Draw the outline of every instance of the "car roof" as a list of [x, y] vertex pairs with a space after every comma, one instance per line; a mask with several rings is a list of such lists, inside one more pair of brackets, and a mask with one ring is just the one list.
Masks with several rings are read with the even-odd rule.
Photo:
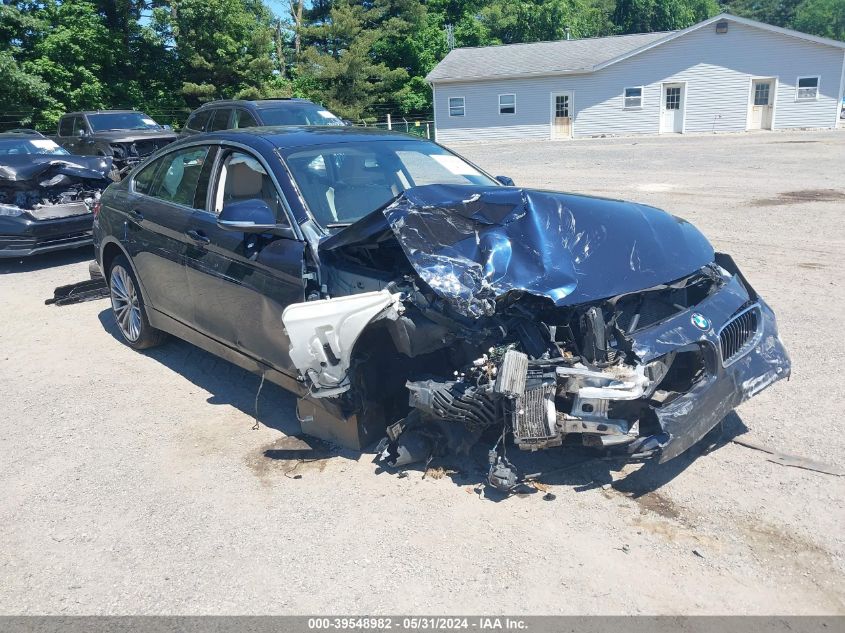
[[220, 107], [245, 106], [253, 106], [259, 109], [269, 107], [281, 105], [315, 104], [310, 100], [299, 98], [276, 98], [272, 99], [246, 100], [218, 100], [205, 103], [200, 106], [197, 111], [209, 108]]
[[276, 147], [290, 148], [349, 142], [369, 142], [391, 140], [425, 140], [420, 137], [397, 132], [386, 131], [375, 128], [328, 126], [262, 126], [202, 133], [186, 137], [183, 142], [195, 142], [203, 140], [228, 140], [242, 142], [251, 146], [261, 139]]
[[66, 113], [61, 117], [84, 115], [118, 113], [123, 114], [130, 113], [145, 114], [139, 110], [117, 109], [114, 110], [95, 110], [72, 112]]
[[39, 136], [43, 137], [44, 135], [40, 132], [34, 129], [30, 128], [14, 128], [1, 133], [0, 134], [14, 134], [32, 136]]
[[35, 132], [4, 132], [0, 134], [0, 140], [19, 139], [32, 140], [36, 139], [40, 139], [47, 138], [43, 136], [45, 135]]

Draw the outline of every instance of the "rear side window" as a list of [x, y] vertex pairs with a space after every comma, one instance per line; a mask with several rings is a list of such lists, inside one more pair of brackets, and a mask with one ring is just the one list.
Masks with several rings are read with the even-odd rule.
[[73, 118], [73, 134], [77, 135], [81, 131], [88, 131], [86, 126], [84, 117], [78, 116]]
[[72, 136], [73, 132], [73, 117], [65, 117], [60, 120], [59, 127], [59, 132], [58, 132], [60, 136]]
[[233, 124], [233, 128], [245, 128], [258, 126], [259, 124], [253, 116], [252, 114], [245, 110], [239, 109], [235, 109], [235, 116]]
[[215, 110], [209, 131], [215, 131], [224, 130], [229, 128], [229, 121], [231, 110], [223, 108]]
[[211, 110], [202, 110], [191, 115], [186, 124], [186, 127], [195, 131], [204, 131], [207, 123], [212, 112]]
[[188, 148], [168, 154], [160, 158], [156, 163], [161, 163], [150, 188], [150, 195], [160, 199], [193, 208], [198, 182], [210, 148], [204, 146]]

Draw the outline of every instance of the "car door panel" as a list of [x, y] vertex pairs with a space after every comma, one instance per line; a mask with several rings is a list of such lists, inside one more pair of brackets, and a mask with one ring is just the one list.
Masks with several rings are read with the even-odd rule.
[[196, 307], [194, 322], [198, 330], [214, 338], [288, 373], [295, 373], [288, 355], [289, 343], [282, 326], [281, 315], [286, 306], [304, 300], [303, 270], [304, 244], [298, 241], [267, 235], [245, 234], [226, 230], [217, 226], [215, 216], [205, 212], [196, 212], [190, 222], [192, 229], [209, 241], [204, 243], [195, 240], [187, 248], [187, 269], [193, 302]]
[[[276, 235], [246, 233], [228, 230], [218, 226], [215, 209], [219, 203], [213, 183], [209, 197], [209, 211], [196, 211], [191, 218], [190, 229], [196, 235], [187, 248], [187, 271], [193, 301], [196, 307], [194, 322], [200, 331], [257, 359], [262, 360], [282, 371], [296, 375], [288, 354], [289, 342], [282, 326], [281, 315], [285, 306], [304, 300], [304, 242]], [[225, 159], [236, 153], [247, 157], [245, 152], [228, 150], [222, 150], [213, 181], [215, 185], [221, 171], [225, 172]], [[268, 196], [268, 181], [264, 180], [263, 189]], [[269, 195], [279, 196], [274, 186]]]

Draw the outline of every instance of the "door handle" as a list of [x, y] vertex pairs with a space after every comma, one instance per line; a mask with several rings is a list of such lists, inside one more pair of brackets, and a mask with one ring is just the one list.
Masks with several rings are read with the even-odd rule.
[[210, 240], [207, 236], [200, 231], [193, 229], [186, 231], [187, 236], [196, 242], [202, 244], [209, 244]]
[[144, 220], [143, 219], [143, 214], [140, 210], [136, 208], [131, 208], [130, 211], [131, 215], [138, 221]]

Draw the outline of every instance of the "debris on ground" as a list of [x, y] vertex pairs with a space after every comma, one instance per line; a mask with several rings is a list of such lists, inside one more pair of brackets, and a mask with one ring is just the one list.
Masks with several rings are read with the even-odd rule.
[[739, 445], [769, 454], [768, 461], [786, 466], [790, 466], [836, 476], [845, 476], [845, 470], [841, 467], [827, 464], [799, 456], [791, 455], [778, 452], [753, 440], [739, 437], [733, 439], [732, 442]]
[[100, 278], [57, 287], [54, 291], [54, 297], [45, 300], [45, 305], [54, 305], [61, 306], [102, 299], [109, 297], [109, 290], [104, 279]]

